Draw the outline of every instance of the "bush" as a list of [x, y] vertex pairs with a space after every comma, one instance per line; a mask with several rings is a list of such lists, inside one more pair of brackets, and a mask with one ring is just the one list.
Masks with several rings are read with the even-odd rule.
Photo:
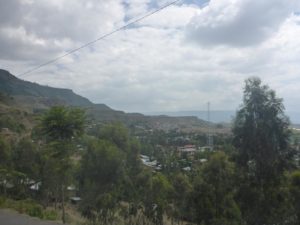
[[9, 203], [7, 206], [7, 207], [12, 208], [16, 210], [20, 213], [25, 213], [33, 217], [43, 218], [43, 211], [42, 206], [41, 206], [32, 200], [28, 199], [27, 200], [11, 201]]
[[71, 223], [72, 221], [71, 216], [67, 213], [65, 213], [65, 217], [66, 223]]
[[43, 215], [43, 219], [48, 220], [57, 220], [58, 216], [57, 212], [53, 210], [47, 210], [45, 211], [44, 211]]
[[0, 208], [3, 207], [4, 207], [6, 200], [4, 197], [0, 197]]
[[10, 199], [6, 199], [4, 202], [3, 207], [9, 208], [13, 209], [18, 210], [18, 205], [16, 201]]
[[18, 201], [14, 203], [11, 205], [12, 208], [16, 210], [20, 213], [24, 213], [25, 211], [25, 206], [23, 201]]
[[43, 210], [42, 206], [38, 204], [34, 201], [30, 199], [24, 200], [14, 201], [16, 200], [0, 198], [0, 206], [2, 207], [14, 209], [20, 213], [25, 213], [29, 215], [29, 216], [41, 218], [42, 220], [43, 216]]
[[43, 210], [41, 206], [37, 204], [29, 204], [25, 206], [26, 209], [25, 210], [26, 214], [30, 215], [29, 216], [41, 218], [42, 220], [43, 216]]

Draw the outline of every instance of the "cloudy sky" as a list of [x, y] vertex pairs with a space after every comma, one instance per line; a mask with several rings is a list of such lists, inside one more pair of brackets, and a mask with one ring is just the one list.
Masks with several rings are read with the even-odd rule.
[[[69, 88], [97, 103], [104, 103], [113, 108], [133, 112], [199, 110], [205, 109], [206, 102], [210, 101], [213, 109], [224, 110], [235, 110], [241, 102], [244, 80], [251, 76], [259, 76], [263, 81], [277, 91], [278, 96], [283, 97], [287, 110], [300, 112], [300, 0], [181, 0], [176, 4], [132, 26], [53, 64], [21, 77], [23, 79], [55, 87]], [[20, 74], [40, 64], [101, 36], [171, 1], [165, 0], [11, 0], [0, 0], [0, 68], [9, 70], [14, 76]]]

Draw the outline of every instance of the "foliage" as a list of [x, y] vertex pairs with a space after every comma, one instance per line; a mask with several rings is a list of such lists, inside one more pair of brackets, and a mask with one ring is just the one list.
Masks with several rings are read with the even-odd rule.
[[[15, 116], [17, 115], [12, 116], [11, 114], [9, 115], [5, 114], [0, 116], [0, 129], [3, 128], [7, 128], [11, 130], [12, 131], [19, 133], [23, 132], [25, 130], [25, 126], [20, 120], [16, 120]], [[15, 114], [15, 112], [11, 112], [14, 114]]]
[[[47, 164], [50, 168], [48, 166], [48, 172], [53, 173], [53, 175], [43, 173], [43, 186], [48, 183], [52, 183], [53, 185], [53, 180], [49, 179], [49, 177], [56, 179], [56, 186], [54, 183], [52, 193], [59, 192], [60, 194], [62, 213], [62, 220], [64, 224], [66, 222], [65, 203], [65, 192], [66, 188], [69, 183], [69, 179], [70, 172], [72, 165], [70, 158], [74, 149], [71, 144], [73, 139], [83, 134], [84, 128], [84, 124], [85, 120], [84, 111], [80, 110], [81, 109], [68, 108], [61, 106], [55, 106], [57, 107], [52, 107], [49, 111], [45, 113], [41, 120], [40, 126], [48, 141], [46, 148], [51, 151], [45, 151], [44, 159], [53, 163]], [[49, 190], [46, 185], [43, 195], [45, 196]], [[43, 170], [44, 173], [47, 170]], [[56, 199], [58, 197], [56, 193]]]
[[[263, 85], [258, 78], [251, 78], [246, 81], [243, 104], [237, 113], [234, 123], [232, 136], [220, 134], [215, 139], [218, 146], [213, 150], [199, 151], [192, 155], [178, 154], [177, 148], [189, 144], [204, 145], [207, 137], [201, 133], [186, 133], [175, 130], [165, 131], [133, 126], [129, 132], [122, 123], [97, 124], [94, 120], [90, 121], [89, 132], [85, 132], [85, 116], [82, 110], [60, 106], [52, 108], [41, 117], [39, 126], [35, 127], [30, 134], [19, 136], [15, 142], [10, 142], [0, 135], [0, 190], [5, 197], [0, 197], [0, 207], [9, 207], [30, 215], [46, 219], [57, 219], [58, 215], [56, 210], [46, 210], [47, 206], [60, 206], [63, 212], [63, 222], [67, 221], [68, 216], [64, 211], [67, 195], [67, 187], [72, 184], [76, 186], [76, 196], [82, 197], [78, 209], [90, 224], [163, 225], [167, 219], [173, 224], [181, 224], [185, 222], [202, 225], [276, 225], [299, 225], [300, 211], [300, 178], [299, 171], [294, 171], [293, 158], [294, 151], [290, 146], [290, 142], [297, 142], [296, 136], [291, 140], [288, 120], [284, 113], [283, 101], [277, 98], [274, 91]], [[150, 161], [157, 160], [160, 164], [161, 170], [142, 164], [140, 157], [141, 153], [149, 156]], [[39, 184], [39, 189], [34, 191], [29, 188], [33, 184]], [[188, 171], [182, 168], [189, 166]], [[30, 197], [36, 200], [25, 200]]]
[[192, 207], [195, 223], [200, 224], [212, 225], [215, 224], [235, 224], [237, 225], [241, 223], [241, 215], [238, 207], [234, 199], [235, 190], [233, 185], [234, 181], [234, 167], [225, 154], [221, 152], [218, 152], [213, 155], [209, 161], [201, 170], [201, 172], [195, 180], [193, 190], [190, 197], [192, 200]]
[[292, 203], [294, 207], [295, 218], [294, 223], [296, 224], [300, 224], [300, 171], [298, 170], [299, 171], [294, 171], [291, 175], [290, 181], [291, 179], [290, 190], [292, 198]]
[[171, 185], [167, 178], [161, 174], [157, 173], [148, 180], [148, 185], [144, 187], [144, 192], [148, 194], [143, 196], [143, 200], [142, 200], [145, 212], [146, 217], [156, 225], [162, 225], [163, 223], [163, 216], [167, 208], [168, 204], [169, 197], [170, 197], [173, 190]]
[[102, 128], [99, 132], [98, 137], [99, 139], [106, 140], [112, 143], [121, 150], [126, 152], [128, 148], [129, 142], [129, 137], [127, 129], [120, 123], [111, 123], [113, 124], [108, 124]]
[[43, 213], [43, 219], [48, 220], [53, 220], [53, 221], [58, 219], [58, 213], [54, 210], [44, 210]]
[[173, 204], [174, 206], [171, 210], [171, 218], [175, 218], [178, 221], [189, 219], [191, 215], [189, 208], [189, 197], [191, 196], [191, 192], [193, 187], [188, 176], [182, 173], [177, 173], [171, 178], [173, 188], [172, 199]]
[[85, 154], [83, 155], [82, 164], [81, 177], [83, 185], [87, 183], [91, 184], [94, 183], [99, 186], [104, 190], [110, 190], [112, 184], [120, 178], [122, 171], [122, 164], [123, 154], [113, 145], [109, 142], [100, 140], [99, 141], [95, 141], [89, 145], [87, 150]]
[[9, 165], [11, 154], [11, 148], [9, 144], [4, 138], [0, 136], [0, 169], [1, 167], [4, 168], [9, 166]]
[[38, 173], [39, 169], [39, 165], [38, 163], [40, 155], [37, 149], [37, 146], [31, 140], [27, 138], [24, 138], [19, 141], [14, 149], [13, 148], [12, 155], [12, 160], [14, 164], [14, 168], [15, 170], [23, 173], [26, 174], [27, 178], [32, 179], [38, 179], [39, 174]]
[[124, 157], [123, 153], [114, 145], [108, 141], [98, 140], [90, 143], [86, 152], [83, 156], [82, 162], [82, 166], [80, 174], [80, 183], [83, 200], [81, 204], [81, 209], [83, 216], [94, 222], [107, 224], [113, 220], [117, 204], [118, 190], [118, 185], [121, 179], [123, 171], [123, 166], [122, 161]]
[[41, 219], [50, 220], [57, 220], [58, 216], [56, 211], [47, 209], [43, 209], [43, 207], [32, 199], [18, 200], [14, 200], [6, 198], [1, 198], [0, 196], [0, 208], [10, 208], [15, 210], [19, 212], [20, 213], [24, 213], [28, 215], [33, 217], [37, 217]]
[[42, 130], [51, 140], [69, 140], [73, 137], [79, 136], [83, 133], [84, 127], [84, 113], [82, 110], [74, 108], [68, 108], [61, 106], [55, 106], [45, 113], [41, 120], [41, 124]]
[[267, 85], [262, 85], [260, 79], [256, 78], [251, 78], [246, 81], [243, 104], [241, 108], [237, 113], [233, 128], [234, 138], [233, 142], [239, 153], [237, 162], [239, 166], [245, 169], [254, 178], [257, 183], [264, 183], [268, 182], [270, 184], [280, 177], [278, 174], [282, 174], [288, 167], [293, 155], [293, 151], [289, 146], [289, 135], [290, 135], [288, 118], [284, 114], [284, 107], [281, 99], [277, 98], [274, 91], [269, 89]]
[[0, 136], [0, 189], [1, 187], [0, 191], [4, 194], [5, 197], [7, 194], [7, 182], [8, 184], [10, 177], [11, 179], [11, 172], [12, 168], [11, 161], [11, 147], [5, 139]]
[[290, 168], [294, 151], [289, 147], [289, 140], [290, 132], [288, 128], [289, 124], [288, 118], [284, 114], [284, 107], [281, 99], [277, 98], [274, 91], [269, 89], [267, 85], [262, 85], [260, 79], [256, 78], [251, 78], [246, 81], [243, 104], [237, 114], [234, 123], [233, 133], [234, 135], [233, 143], [237, 150], [237, 163], [239, 170], [239, 178], [238, 182], [240, 184], [238, 197], [243, 216], [249, 225], [254, 224], [284, 224], [289, 216], [289, 207], [288, 194], [285, 187], [284, 171]]

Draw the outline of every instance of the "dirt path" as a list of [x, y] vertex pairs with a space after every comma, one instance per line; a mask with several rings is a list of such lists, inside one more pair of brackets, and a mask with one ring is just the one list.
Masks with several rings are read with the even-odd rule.
[[2, 209], [0, 209], [0, 225], [63, 225], [56, 222], [43, 221], [36, 218], [33, 218], [26, 215], [20, 214], [17, 213], [10, 210]]

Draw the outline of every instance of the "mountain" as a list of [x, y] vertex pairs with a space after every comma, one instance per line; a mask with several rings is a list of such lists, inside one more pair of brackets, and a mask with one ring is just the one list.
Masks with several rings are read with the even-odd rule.
[[[149, 115], [164, 115], [177, 117], [186, 116], [194, 116], [199, 118], [200, 119], [204, 120], [208, 120], [208, 115], [207, 111], [176, 111], [172, 112], [149, 112], [144, 114]], [[232, 122], [236, 112], [234, 111], [217, 110], [213, 111], [210, 111], [210, 121], [214, 123], [228, 123]]]
[[30, 82], [19, 79], [14, 76], [7, 71], [0, 69], [0, 92], [13, 96], [21, 102], [31, 104], [49, 105], [57, 103], [75, 106], [89, 106], [94, 105], [88, 99], [83, 97], [76, 94], [71, 90], [67, 89], [56, 88], [45, 86]]
[[[210, 121], [214, 123], [231, 123], [235, 117], [236, 111], [232, 110], [226, 110], [228, 111], [222, 110], [211, 110], [210, 113]], [[190, 116], [194, 116], [200, 118], [198, 119], [207, 120], [208, 117], [207, 112], [208, 111], [177, 111], [173, 112], [148, 112], [144, 114], [148, 115], [152, 115], [150, 116], [157, 115], [164, 115], [177, 117]], [[292, 124], [300, 124], [300, 112], [292, 111], [286, 111], [285, 114], [289, 117]]]
[[[98, 124], [117, 121], [124, 123], [129, 127], [137, 127], [148, 130], [155, 129], [167, 130], [178, 129], [188, 132], [195, 131], [204, 131], [208, 126], [207, 122], [198, 118], [195, 116], [185, 116], [173, 117], [161, 115], [153, 116], [148, 116], [138, 113], [126, 113], [122, 111], [114, 110], [104, 104], [94, 104], [87, 99], [74, 93], [72, 90], [67, 89], [55, 88], [41, 85], [19, 79], [8, 72], [0, 69], [0, 114], [2, 110], [2, 115], [6, 115], [9, 110], [13, 111], [20, 110], [21, 114], [25, 114], [28, 112], [33, 114], [42, 112], [52, 106], [59, 105], [63, 105], [74, 106], [83, 108], [86, 112], [89, 123], [91, 127]], [[4, 120], [2, 124], [7, 124]]]

